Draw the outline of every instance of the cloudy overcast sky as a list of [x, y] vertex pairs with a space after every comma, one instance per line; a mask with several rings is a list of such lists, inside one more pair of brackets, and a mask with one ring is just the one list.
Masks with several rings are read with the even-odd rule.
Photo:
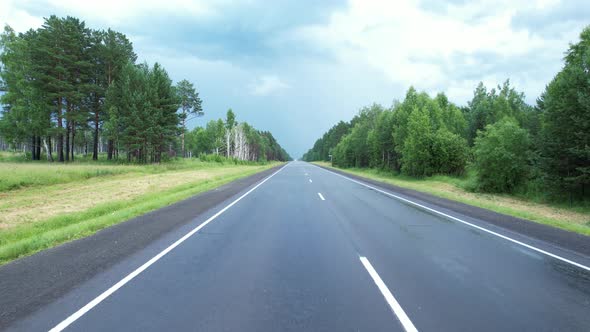
[[140, 61], [163, 63], [174, 81], [186, 78], [195, 83], [202, 96], [206, 116], [195, 121], [194, 125], [224, 116], [226, 109], [233, 108], [240, 120], [249, 122], [259, 129], [270, 130], [293, 157], [298, 157], [312, 145], [315, 139], [339, 120], [349, 120], [363, 106], [376, 102], [389, 106], [394, 99], [402, 99], [409, 85], [431, 93], [444, 91], [454, 103], [466, 104], [479, 80], [491, 87], [509, 78], [518, 90], [525, 92], [528, 101], [532, 104], [548, 82], [562, 66], [562, 57], [570, 42], [575, 42], [584, 26], [590, 24], [590, 2], [586, 0], [519, 0], [387, 1], [315, 1], [215, 0], [201, 1], [179, 0], [106, 0], [98, 1], [60, 0], [0, 0], [0, 25], [9, 24], [18, 31], [40, 27], [44, 17], [54, 14], [61, 16], [71, 15], [83, 19], [92, 28], [112, 28], [128, 35], [134, 45]]

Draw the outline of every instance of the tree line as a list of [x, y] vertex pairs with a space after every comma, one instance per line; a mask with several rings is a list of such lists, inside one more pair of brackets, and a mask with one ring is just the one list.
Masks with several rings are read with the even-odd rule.
[[548, 85], [534, 106], [527, 104], [523, 93], [515, 90], [508, 80], [496, 88], [487, 89], [482, 82], [476, 87], [472, 99], [464, 106], [454, 105], [442, 92], [432, 97], [411, 87], [407, 92], [403, 101], [397, 101], [389, 108], [376, 104], [364, 108], [349, 122], [339, 122], [324, 134], [302, 158], [307, 161], [330, 161], [338, 167], [364, 167], [377, 168], [416, 177], [437, 175], [461, 175], [469, 169], [476, 173], [474, 190], [504, 193], [542, 191], [558, 198], [588, 199], [590, 179], [590, 26], [580, 34], [580, 41], [570, 46], [565, 55], [563, 68]]
[[[44, 154], [48, 161], [56, 160], [60, 162], [74, 160], [76, 153], [92, 154], [92, 159], [97, 160], [100, 152], [105, 151], [107, 160], [118, 159], [141, 163], [156, 162], [179, 155], [185, 157], [188, 153], [186, 141], [188, 120], [204, 115], [202, 101], [192, 82], [182, 80], [174, 85], [165, 69], [157, 63], [151, 66], [146, 63], [136, 64], [137, 56], [129, 39], [122, 33], [111, 30], [96, 30], [88, 28], [84, 22], [74, 17], [61, 18], [51, 15], [40, 28], [17, 34], [9, 25], [0, 36], [0, 85], [2, 110], [0, 114], [0, 138], [13, 148], [23, 147], [29, 150], [32, 160], [40, 160]], [[251, 157], [240, 145], [233, 157], [246, 160]], [[278, 153], [271, 153], [265, 156], [274, 160], [285, 156]]]
[[196, 127], [186, 134], [187, 147], [191, 155], [212, 154], [240, 160], [257, 161], [265, 161], [272, 160], [287, 161], [292, 159], [288, 153], [283, 149], [270, 132], [257, 130], [246, 122], [238, 122], [233, 111], [230, 108], [227, 112], [225, 121], [221, 119], [209, 121], [205, 127]]

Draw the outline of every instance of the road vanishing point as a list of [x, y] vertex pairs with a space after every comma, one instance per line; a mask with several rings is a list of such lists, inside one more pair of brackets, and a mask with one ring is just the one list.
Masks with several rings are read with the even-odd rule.
[[485, 214], [478, 216], [420, 200], [387, 188], [307, 163], [296, 161], [264, 173], [102, 231], [88, 238], [69, 243], [14, 262], [0, 268], [0, 299], [0, 329], [20, 331], [300, 331], [590, 331], [590, 271], [588, 254], [535, 237], [535, 233], [520, 232], [489, 221]]

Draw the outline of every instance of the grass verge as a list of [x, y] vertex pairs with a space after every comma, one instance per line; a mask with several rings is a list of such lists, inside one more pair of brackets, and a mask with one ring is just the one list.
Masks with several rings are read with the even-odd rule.
[[[122, 163], [122, 161], [109, 161], [103, 158], [93, 161], [88, 158], [78, 157], [76, 161], [65, 163], [49, 163], [45, 161], [27, 161], [18, 155], [0, 151], [0, 193], [25, 188], [38, 187], [82, 181], [93, 178], [113, 176], [132, 173], [140, 175], [151, 174], [159, 174], [173, 171], [206, 169], [224, 167], [231, 165], [261, 165], [257, 163], [237, 161], [220, 156], [207, 156], [203, 159], [189, 158], [178, 158], [159, 164], [151, 164], [143, 165]], [[1, 157], [8, 155], [11, 157]]]
[[[169, 205], [199, 193], [209, 190], [238, 179], [246, 177], [278, 165], [278, 162], [262, 166], [240, 166], [244, 169], [238, 173], [232, 172], [226, 174], [222, 173], [212, 178], [184, 183], [162, 191], [157, 190], [138, 196], [129, 200], [115, 200], [100, 204], [80, 212], [62, 214], [43, 220], [37, 220], [33, 222], [27, 222], [5, 229], [0, 229], [0, 266], [15, 259], [33, 254], [39, 251], [70, 241], [91, 235], [100, 230], [107, 227]], [[237, 166], [225, 166], [230, 168]]]
[[339, 170], [348, 173], [378, 181], [430, 194], [447, 199], [490, 210], [500, 213], [552, 226], [585, 235], [590, 236], [590, 209], [586, 207], [572, 207], [556, 206], [534, 202], [508, 195], [488, 194], [471, 192], [464, 189], [465, 182], [470, 180], [444, 176], [437, 176], [429, 178], [417, 179], [394, 174], [374, 169], [361, 169], [357, 168], [345, 169], [334, 167], [328, 162], [313, 162], [318, 165]]

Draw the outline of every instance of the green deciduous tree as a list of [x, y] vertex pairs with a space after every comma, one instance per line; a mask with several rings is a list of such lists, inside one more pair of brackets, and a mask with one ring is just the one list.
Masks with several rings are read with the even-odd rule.
[[521, 127], [527, 129], [534, 124], [535, 113], [533, 108], [525, 102], [523, 93], [515, 90], [510, 84], [509, 79], [495, 89], [487, 90], [483, 83], [479, 83], [474, 92], [474, 96], [468, 104], [467, 112], [468, 124], [468, 129], [467, 138], [471, 145], [477, 135], [477, 131], [482, 130], [489, 124], [492, 124], [506, 117], [511, 117], [517, 120]]
[[[193, 155], [198, 155], [202, 156], [213, 153], [216, 157], [220, 155], [220, 150], [225, 147], [226, 134], [230, 131], [230, 146], [232, 147], [231, 158], [235, 160], [262, 161], [269, 161], [273, 160], [286, 161], [291, 159], [287, 152], [280, 146], [274, 137], [270, 132], [257, 130], [246, 122], [242, 122], [238, 124], [235, 120], [235, 115], [232, 110], [228, 118], [234, 125], [228, 131], [229, 126], [221, 119], [208, 121], [206, 128], [196, 127], [187, 134], [187, 147]], [[218, 160], [223, 160], [220, 156]]]
[[367, 143], [369, 148], [370, 157], [369, 164], [370, 167], [380, 168], [389, 170], [394, 169], [397, 164], [397, 156], [395, 152], [392, 131], [393, 133], [393, 112], [390, 110], [385, 110], [377, 116], [374, 128], [369, 131], [367, 139]]
[[486, 126], [485, 131], [479, 131], [474, 144], [475, 165], [477, 170], [477, 182], [480, 190], [494, 192], [510, 192], [526, 181], [529, 173], [530, 142], [528, 133], [525, 129], [521, 128], [515, 119], [507, 117], [494, 124]]
[[303, 156], [303, 160], [310, 161], [330, 161], [330, 156], [333, 152], [332, 150], [334, 149], [344, 135], [348, 134], [351, 128], [351, 123], [341, 121], [331, 128], [320, 138], [315, 142], [312, 148]]
[[[429, 176], [435, 174], [460, 175], [471, 161], [480, 191], [511, 192], [520, 186], [522, 193], [537, 195], [538, 189], [544, 187], [557, 194], [569, 193], [569, 197], [588, 200], [590, 195], [590, 89], [590, 26], [580, 34], [580, 41], [570, 46], [566, 54], [564, 67], [549, 84], [534, 108], [526, 103], [524, 94], [512, 87], [509, 80], [489, 90], [482, 83], [478, 84], [467, 106], [459, 107], [450, 102], [442, 92], [433, 97], [410, 87], [402, 101], [396, 103], [389, 109], [382, 109], [375, 117], [369, 112], [361, 112], [348, 123], [342, 122], [325, 133], [303, 157], [307, 161], [328, 160], [329, 153], [333, 155], [333, 164], [342, 167], [370, 167], [399, 171], [412, 176]], [[333, 135], [337, 127], [343, 128], [340, 135]], [[534, 181], [534, 185], [527, 185], [525, 181]], [[566, 195], [553, 195], [560, 198]]]
[[408, 175], [415, 176], [428, 176], [434, 174], [434, 169], [431, 162], [433, 157], [431, 149], [432, 139], [434, 132], [430, 119], [427, 112], [424, 108], [416, 108], [409, 114], [407, 125], [407, 135], [403, 143], [402, 156], [402, 172]]
[[232, 110], [233, 109], [229, 109], [226, 114], [225, 128], [226, 150], [226, 157], [227, 155], [228, 159], [232, 152], [231, 137], [232, 131], [235, 126], [236, 126], [235, 115]]
[[[333, 151], [337, 161], [341, 166], [368, 167], [371, 159], [371, 150], [369, 137], [369, 133], [375, 130], [377, 121], [381, 113], [384, 112], [384, 108], [376, 103], [371, 106], [363, 108], [351, 122], [353, 127], [350, 133], [345, 136], [346, 140], [341, 140]], [[344, 145], [338, 148], [340, 144]]]
[[432, 160], [432, 167], [437, 174], [460, 175], [464, 172], [468, 159], [469, 150], [465, 139], [459, 135], [455, 134], [444, 128], [442, 128], [437, 131], [433, 137], [432, 146], [431, 145], [433, 159]]

